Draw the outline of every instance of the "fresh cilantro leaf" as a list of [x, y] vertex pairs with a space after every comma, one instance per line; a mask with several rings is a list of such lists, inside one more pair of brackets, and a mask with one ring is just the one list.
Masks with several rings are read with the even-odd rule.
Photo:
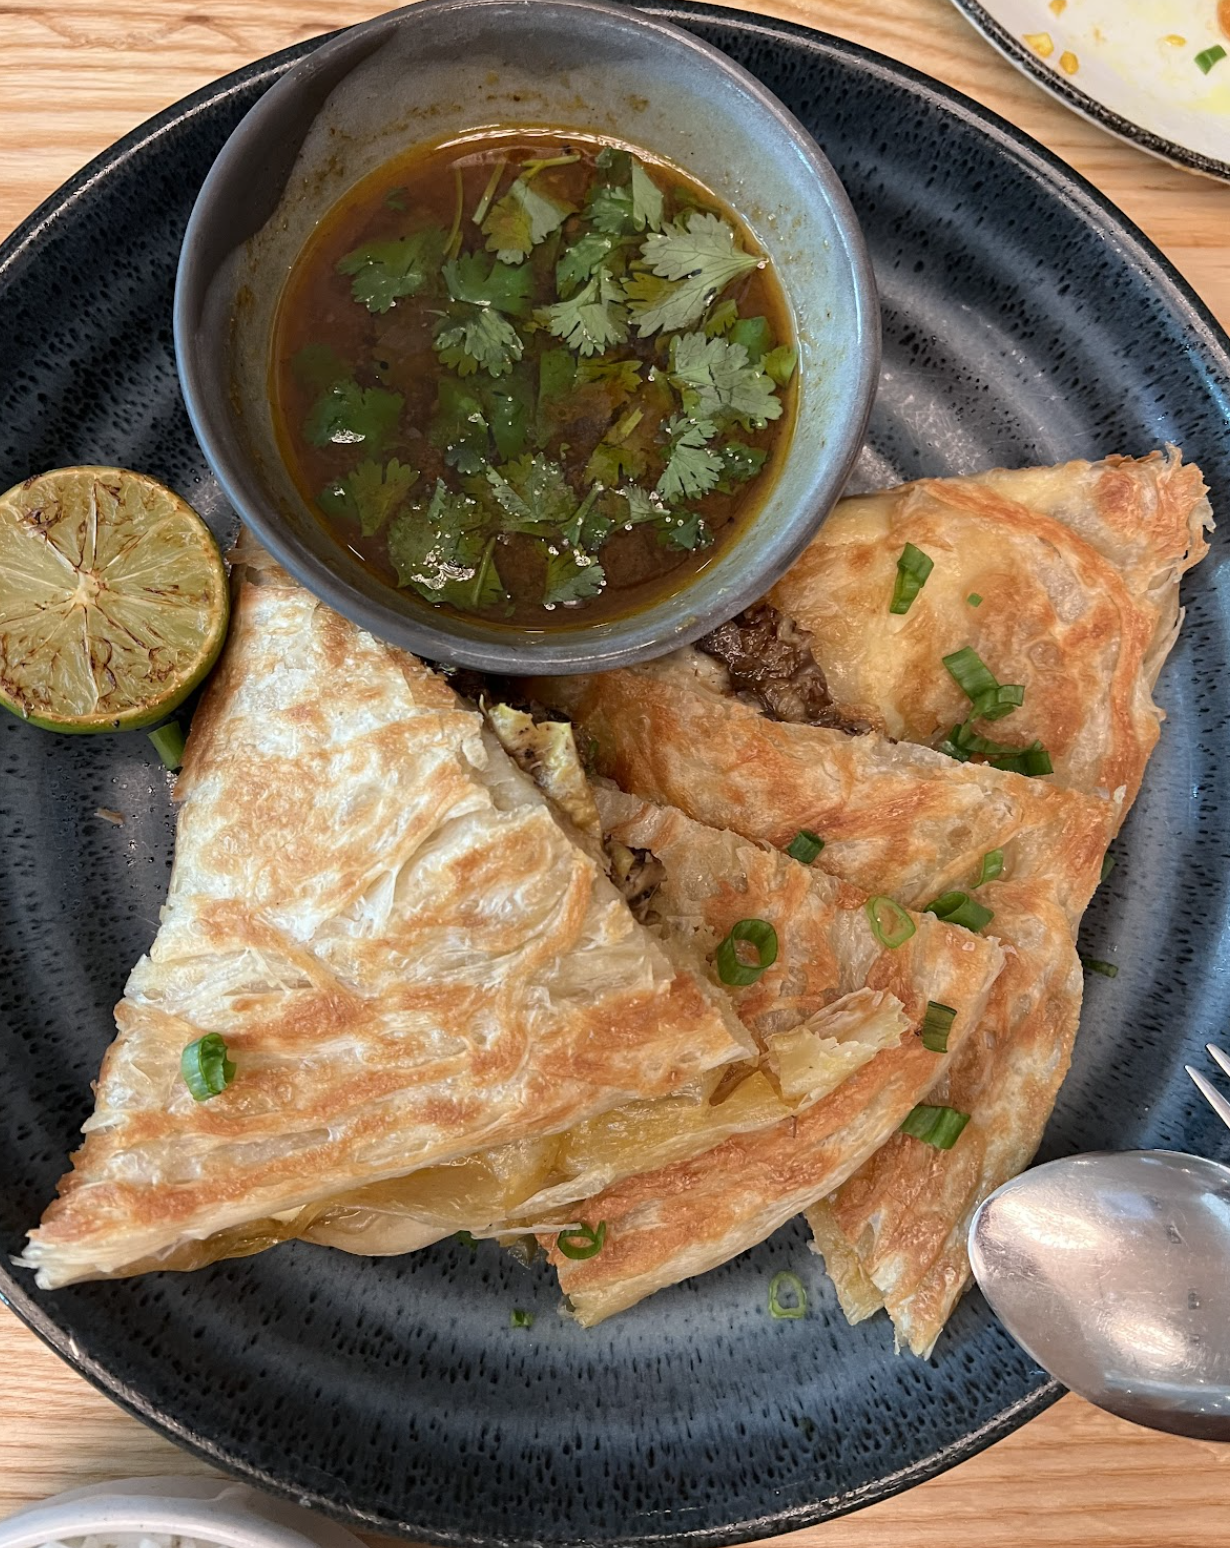
[[476, 389], [450, 376], [443, 376], [438, 385], [435, 411], [429, 433], [430, 442], [441, 451], [445, 463], [464, 475], [474, 475], [485, 469], [489, 454], [488, 423], [484, 404]]
[[596, 446], [587, 463], [583, 476], [586, 482], [614, 489], [627, 480], [639, 478], [645, 469], [646, 457], [641, 450], [604, 441]]
[[792, 378], [797, 367], [797, 350], [786, 345], [780, 345], [764, 355], [760, 363], [763, 371], [780, 387], [785, 387]]
[[725, 336], [729, 343], [742, 345], [747, 352], [749, 360], [759, 362], [772, 346], [772, 335], [768, 319], [763, 316], [738, 319]]
[[596, 231], [616, 238], [633, 233], [635, 229], [633, 194], [630, 188], [599, 184], [594, 186], [588, 195], [585, 213], [586, 218]]
[[771, 379], [749, 361], [746, 349], [721, 337], [708, 339], [700, 331], [680, 335], [672, 340], [669, 379], [681, 394], [685, 409], [692, 417], [710, 419], [718, 423], [738, 422], [746, 428], [759, 428], [767, 421], [780, 417], [782, 408]]
[[606, 584], [605, 572], [600, 562], [588, 554], [566, 548], [548, 553], [543, 603], [549, 607], [591, 598], [599, 594]]
[[452, 300], [494, 309], [510, 316], [524, 317], [529, 309], [532, 274], [528, 264], [512, 266], [500, 263], [496, 258], [487, 259], [480, 253], [470, 253], [448, 261], [443, 266], [445, 283]]
[[564, 529], [564, 536], [574, 549], [594, 554], [612, 533], [614, 522], [604, 507], [610, 503], [610, 495], [595, 486], [588, 494]]
[[445, 234], [439, 227], [429, 227], [408, 237], [364, 244], [343, 256], [335, 267], [340, 274], [352, 276], [351, 290], [352, 298], [374, 313], [386, 313], [399, 298], [415, 296], [426, 289], [439, 268], [446, 240]]
[[707, 337], [712, 337], [728, 334], [732, 327], [738, 320], [738, 306], [732, 299], [726, 299], [713, 308], [704, 324], [704, 331]]
[[595, 159], [595, 167], [606, 175], [604, 181], [609, 184], [618, 185], [626, 184], [629, 180], [633, 158], [631, 152], [615, 146], [604, 146]]
[[669, 549], [680, 551], [693, 551], [699, 548], [708, 548], [712, 543], [713, 539], [702, 517], [696, 512], [683, 512], [674, 517], [659, 528], [657, 535], [660, 542]]
[[617, 244], [617, 237], [599, 232], [588, 232], [566, 250], [556, 266], [556, 280], [557, 292], [561, 297], [586, 281], [608, 256]]
[[492, 206], [482, 224], [487, 250], [495, 252], [500, 260], [507, 264], [516, 264], [530, 253], [534, 247], [562, 225], [567, 216], [575, 211], [573, 205], [540, 192], [523, 176], [514, 181], [507, 193]]
[[722, 478], [715, 487], [725, 493], [732, 493], [737, 485], [751, 480], [759, 473], [767, 457], [767, 451], [735, 441], [726, 444], [717, 450], [722, 463]]
[[[516, 487], [503, 473], [494, 468], [487, 468], [486, 478], [501, 514], [501, 526], [505, 532], [546, 535], [556, 530], [560, 523], [553, 518], [558, 512], [552, 510], [550, 502], [534, 500], [533, 495], [536, 488], [533, 478], [517, 478], [521, 488]], [[576, 502], [571, 490], [564, 485], [566, 496], [565, 504], [568, 509]], [[521, 491], [529, 486], [532, 497], [528, 500]], [[533, 463], [539, 463], [544, 459], [534, 458]], [[557, 468], [556, 464], [548, 464], [552, 468]]]
[[537, 316], [553, 334], [582, 355], [592, 355], [624, 342], [628, 338], [627, 319], [620, 289], [605, 271], [599, 270], [575, 296], [540, 311]]
[[526, 451], [529, 437], [529, 423], [533, 405], [531, 384], [523, 367], [498, 384], [493, 384], [486, 390], [490, 424], [499, 457], [504, 461], [519, 457]]
[[602, 491], [597, 488], [591, 488], [562, 530], [564, 539], [572, 548], [584, 550], [588, 547], [582, 536], [592, 525], [590, 519]]
[[297, 380], [322, 392], [337, 382], [344, 380], [352, 375], [352, 367], [340, 357], [330, 345], [322, 343], [312, 343], [299, 350], [290, 361], [291, 369]]
[[388, 539], [389, 557], [397, 572], [399, 585], [412, 588], [431, 602], [447, 601], [459, 607], [473, 606], [471, 595], [480, 570], [489, 537], [484, 525], [484, 514], [478, 502], [449, 490], [442, 480], [438, 480], [430, 501], [416, 501], [403, 508], [390, 525]]
[[342, 479], [328, 486], [318, 498], [318, 503], [327, 515], [345, 517], [358, 523], [364, 536], [374, 536], [402, 503], [419, 476], [416, 469], [393, 458], [382, 467], [379, 462], [370, 459], [362, 462]]
[[659, 524], [673, 515], [658, 493], [648, 491], [636, 484], [628, 484], [618, 491], [626, 503], [627, 510], [622, 523], [629, 527], [652, 523]]
[[661, 228], [664, 208], [664, 195], [643, 165], [629, 152], [607, 146], [600, 154], [596, 164], [605, 175], [604, 182], [592, 188], [587, 200], [586, 217], [596, 231], [616, 237]]
[[375, 450], [387, 440], [396, 427], [404, 402], [403, 396], [377, 387], [363, 389], [352, 379], [336, 382], [319, 396], [304, 422], [304, 436], [315, 446], [364, 444], [369, 450]]
[[583, 359], [577, 362], [575, 375], [578, 383], [602, 382], [621, 398], [629, 397], [637, 391], [641, 385], [642, 362], [634, 358], [622, 360], [608, 361], [589, 359]]
[[648, 234], [640, 250], [646, 271], [633, 275], [624, 283], [631, 312], [641, 338], [660, 330], [684, 329], [699, 319], [713, 299], [735, 278], [762, 263], [762, 259], [739, 248], [734, 228], [715, 215], [693, 211], [658, 232]]
[[508, 374], [524, 352], [522, 340], [510, 322], [490, 307], [474, 308], [454, 319], [446, 318], [435, 338], [435, 347], [443, 363], [465, 378], [482, 368], [496, 378]]
[[504, 465], [495, 476], [508, 485], [527, 515], [518, 515], [518, 507], [501, 504], [506, 513], [515, 519], [532, 520], [552, 529], [562, 529], [572, 517], [577, 507], [577, 498], [567, 480], [559, 463], [538, 453], [534, 457], [523, 456]]
[[712, 538], [698, 513], [675, 510], [667, 506], [657, 491], [648, 491], [637, 485], [628, 485], [618, 490], [626, 504], [625, 526], [651, 525], [659, 542], [665, 547], [677, 550], [687, 551], [711, 545]]
[[638, 159], [632, 157], [631, 176], [631, 188], [633, 203], [633, 220], [637, 231], [658, 231], [662, 228], [664, 208], [664, 194]]
[[656, 490], [667, 502], [699, 498], [716, 486], [723, 473], [723, 458], [705, 444], [717, 434], [717, 427], [710, 421], [691, 420], [681, 416], [672, 420], [667, 427], [669, 450], [664, 470], [657, 483]]

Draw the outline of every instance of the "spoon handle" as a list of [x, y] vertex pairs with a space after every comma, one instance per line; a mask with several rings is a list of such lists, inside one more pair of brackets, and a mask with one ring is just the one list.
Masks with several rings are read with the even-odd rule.
[[1225, 1124], [1230, 1128], [1230, 1103], [1211, 1083], [1203, 1074], [1189, 1065], [1184, 1068], [1199, 1090]]

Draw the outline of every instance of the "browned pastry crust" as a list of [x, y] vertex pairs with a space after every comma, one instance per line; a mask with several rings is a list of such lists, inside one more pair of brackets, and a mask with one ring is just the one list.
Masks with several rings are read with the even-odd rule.
[[[960, 1044], [951, 1072], [915, 1088], [905, 1105], [872, 1101], [866, 1122], [844, 1115], [816, 1139], [814, 1165], [807, 1158], [817, 1119], [806, 1113], [795, 1128], [778, 1130], [762, 1169], [753, 1155], [758, 1136], [733, 1138], [709, 1159], [731, 1156], [730, 1171], [756, 1180], [724, 1202], [715, 1196], [730, 1180], [713, 1171], [714, 1197], [696, 1162], [687, 1173], [680, 1207], [651, 1207], [648, 1195], [665, 1180], [629, 1181], [590, 1204], [586, 1218], [608, 1218], [608, 1241], [634, 1233], [641, 1245], [561, 1269], [561, 1278], [584, 1321], [603, 1316], [649, 1291], [747, 1245], [843, 1182], [886, 1141], [884, 1185], [874, 1188], [876, 1222], [882, 1223], [884, 1264], [875, 1270], [894, 1291], [890, 1309], [919, 1353], [930, 1348], [967, 1279], [961, 1223], [987, 1189], [1028, 1162], [1066, 1070], [1079, 1016], [1082, 985], [1074, 944], [1076, 926], [1100, 875], [1101, 859], [1118, 823], [1119, 802], [949, 758], [924, 748], [770, 719], [729, 693], [722, 668], [691, 651], [650, 667], [549, 683], [539, 689], [595, 738], [600, 768], [628, 789], [681, 807], [691, 817], [784, 847], [804, 826], [826, 839], [816, 866], [911, 907], [922, 907], [947, 889], [972, 888], [988, 851], [1004, 851], [1004, 877], [977, 890], [996, 916], [986, 932], [1005, 946], [1005, 968], [990, 990], [976, 1030]], [[894, 1132], [911, 1105], [925, 1098], [975, 1115], [955, 1149], [940, 1153]], [[652, 1265], [654, 1240], [660, 1252], [693, 1230], [692, 1211], [715, 1222], [703, 1256], [678, 1249], [669, 1271]], [[811, 1112], [827, 1112], [867, 1084], [890, 1055], [881, 1055]], [[860, 1252], [850, 1251], [843, 1295], [852, 1306], [865, 1277]], [[801, 1134], [803, 1176], [781, 1176]], [[916, 1289], [921, 1298], [916, 1316], [906, 1303]], [[765, 1203], [780, 1182], [779, 1204]], [[834, 1252], [829, 1269], [842, 1273]]]
[[[928, 479], [840, 502], [802, 556], [767, 599], [805, 632], [834, 704], [828, 713], [866, 722], [896, 739], [935, 746], [969, 712], [969, 702], [942, 664], [943, 656], [972, 645], [1000, 682], [1024, 685], [1024, 704], [1009, 717], [978, 729], [991, 738], [1022, 746], [1039, 739], [1051, 755], [1057, 782], [1090, 792], [1125, 790], [1124, 814], [1134, 799], [1162, 717], [1150, 694], [1179, 627], [1179, 577], [1206, 553], [1211, 514], [1201, 473], [1173, 450], [1137, 460], [1118, 458], [944, 480]], [[888, 614], [898, 558], [909, 541], [931, 558], [935, 566], [906, 615]]]
[[[205, 1238], [240, 1234], [250, 1223], [486, 1147], [558, 1131], [624, 1101], [660, 1096], [754, 1049], [723, 993], [672, 958], [634, 919], [598, 864], [567, 835], [546, 800], [440, 678], [412, 657], [374, 640], [268, 567], [240, 580], [229, 643], [196, 716], [180, 781], [175, 865], [157, 939], [133, 972], [116, 1013], [118, 1036], [104, 1058], [84, 1144], [24, 1254], [45, 1287], [157, 1265]], [[181, 1049], [206, 1032], [222, 1033], [238, 1070], [232, 1085], [210, 1101], [194, 1102], [179, 1072]]]

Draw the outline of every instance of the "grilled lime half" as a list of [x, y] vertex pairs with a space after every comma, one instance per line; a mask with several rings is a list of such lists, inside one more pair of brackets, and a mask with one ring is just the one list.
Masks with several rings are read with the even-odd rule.
[[29, 479], [0, 496], [0, 705], [41, 727], [67, 733], [148, 728], [172, 711], [208, 673], [225, 639], [229, 607], [227, 577], [218, 548], [204, 523], [184, 500], [146, 475], [116, 468], [87, 466], [55, 470]]

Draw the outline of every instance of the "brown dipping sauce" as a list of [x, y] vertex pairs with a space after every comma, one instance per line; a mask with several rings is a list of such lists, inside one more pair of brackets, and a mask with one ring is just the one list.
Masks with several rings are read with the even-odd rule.
[[770, 267], [736, 216], [677, 168], [591, 137], [546, 130], [488, 133], [417, 149], [368, 177], [325, 217], [291, 270], [276, 316], [270, 381], [275, 427], [283, 455], [304, 498], [336, 540], [383, 580], [454, 612], [521, 627], [556, 628], [627, 615], [679, 589], [729, 547], [772, 485], [794, 419], [794, 345], [786, 302]]

